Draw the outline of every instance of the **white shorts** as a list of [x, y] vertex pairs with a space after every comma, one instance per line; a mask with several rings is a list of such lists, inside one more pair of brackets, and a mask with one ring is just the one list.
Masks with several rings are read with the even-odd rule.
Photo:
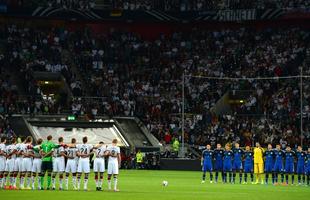
[[63, 157], [57, 157], [53, 159], [53, 172], [64, 172], [65, 170], [65, 161]]
[[41, 159], [37, 158], [36, 157], [33, 161], [32, 170], [33, 173], [41, 173], [42, 161]]
[[14, 171], [17, 172], [21, 172], [22, 170], [22, 162], [23, 158], [19, 157], [18, 156], [15, 160], [14, 167]]
[[118, 174], [119, 173], [119, 169], [118, 162], [108, 162], [108, 174]]
[[73, 173], [76, 173], [77, 169], [77, 160], [75, 159], [69, 159], [68, 158], [66, 167], [65, 172], [67, 173], [71, 173], [69, 172]]
[[5, 171], [8, 172], [13, 172], [14, 171], [14, 167], [15, 159], [13, 158], [9, 159], [7, 159], [5, 167]]
[[30, 158], [23, 158], [22, 161], [22, 172], [31, 172], [32, 170], [32, 159]]
[[0, 158], [0, 172], [1, 172], [5, 171], [6, 161], [6, 160], [3, 156], [1, 157]]
[[105, 162], [104, 158], [95, 158], [94, 162], [93, 171], [96, 172], [104, 172], [105, 170]]
[[90, 165], [89, 158], [80, 158], [78, 164], [78, 168], [77, 172], [80, 173], [84, 173], [82, 172], [86, 173], [89, 173], [90, 171]]

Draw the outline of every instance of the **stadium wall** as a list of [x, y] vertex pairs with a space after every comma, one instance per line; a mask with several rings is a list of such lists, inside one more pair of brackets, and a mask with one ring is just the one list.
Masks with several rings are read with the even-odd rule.
[[184, 159], [161, 159], [160, 162], [160, 169], [163, 170], [173, 170], [190, 171], [201, 171], [201, 165], [200, 160]]

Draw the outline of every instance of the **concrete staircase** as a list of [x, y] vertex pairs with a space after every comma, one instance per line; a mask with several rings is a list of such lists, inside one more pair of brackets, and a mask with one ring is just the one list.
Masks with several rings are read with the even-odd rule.
[[73, 74], [75, 74], [77, 80], [81, 81], [82, 85], [82, 94], [85, 96], [90, 96], [90, 87], [88, 83], [87, 85], [87, 78], [83, 72], [79, 69], [75, 62], [73, 58], [75, 57], [72, 52], [65, 50], [63, 54], [63, 55], [68, 63]]
[[23, 116], [20, 116], [16, 115], [9, 118], [9, 121], [12, 128], [15, 133], [18, 137], [25, 137], [30, 136], [32, 135], [25, 121]]

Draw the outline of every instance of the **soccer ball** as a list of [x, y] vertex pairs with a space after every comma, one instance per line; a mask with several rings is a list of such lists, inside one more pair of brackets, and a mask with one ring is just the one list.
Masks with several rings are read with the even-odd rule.
[[165, 181], [165, 179], [162, 183], [162, 184], [164, 187], [168, 186], [168, 181]]

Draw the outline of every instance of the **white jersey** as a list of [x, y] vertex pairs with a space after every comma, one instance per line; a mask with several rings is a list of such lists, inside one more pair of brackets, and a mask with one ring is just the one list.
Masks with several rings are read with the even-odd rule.
[[118, 162], [118, 159], [117, 154], [120, 154], [120, 148], [116, 146], [109, 146], [107, 149], [110, 153], [112, 156], [109, 156], [108, 162]]
[[[32, 172], [35, 173], [39, 173], [41, 172], [42, 164], [42, 159], [41, 161], [42, 156], [40, 155], [39, 151], [33, 151], [34, 157], [34, 159], [32, 165]], [[38, 146], [35, 147], [38, 148]]]
[[[6, 148], [6, 150], [5, 150], [7, 155], [11, 154], [16, 148], [16, 145], [14, 144], [10, 144], [12, 145], [8, 145]], [[14, 159], [17, 157], [15, 156], [17, 155], [13, 154], [10, 159]]]
[[[6, 151], [6, 145], [3, 143], [1, 143], [0, 146], [0, 151], [3, 153], [7, 152]], [[4, 158], [3, 154], [2, 156], [1, 154], [0, 157], [3, 157]]]
[[66, 173], [76, 173], [77, 169], [78, 159], [77, 155], [78, 149], [74, 147], [70, 147], [72, 148], [66, 148], [65, 150], [68, 157], [67, 164], [65, 170]]
[[[31, 172], [32, 170], [32, 157], [30, 157], [27, 155], [23, 155], [22, 166], [21, 165], [22, 171], [23, 172]], [[20, 145], [21, 149], [20, 151], [24, 153], [25, 154], [27, 154], [33, 151], [33, 150], [28, 148], [29, 144], [22, 144]]]
[[16, 153], [16, 157], [14, 165], [14, 171], [18, 172], [20, 171], [21, 173], [22, 169], [22, 156], [19, 154], [21, 149], [21, 145], [22, 145], [21, 143], [17, 143], [15, 146]]
[[67, 155], [69, 158], [67, 159], [76, 159], [77, 157], [78, 148], [66, 148], [65, 151]]
[[[29, 144], [22, 144], [24, 143], [20, 144], [20, 152], [24, 152], [22, 153], [27, 154], [29, 153], [34, 151], [33, 150], [28, 148]], [[21, 157], [27, 158], [29, 157], [24, 155]]]
[[53, 157], [56, 157], [54, 158], [59, 157], [64, 157], [60, 154], [66, 151], [65, 150], [64, 147], [60, 146], [59, 148], [55, 148], [53, 152]]
[[102, 147], [97, 148], [95, 151], [96, 158], [103, 158], [104, 157], [104, 153], [108, 150], [107, 149], [105, 146], [100, 146]]
[[21, 148], [21, 143], [17, 143], [15, 146], [16, 154], [17, 159], [19, 157], [21, 157], [21, 155], [19, 155]]
[[[90, 168], [89, 157], [80, 157], [78, 164], [78, 167], [77, 172], [80, 173], [85, 172], [83, 173], [88, 173], [90, 172]], [[92, 150], [93, 149], [93, 145], [89, 144], [79, 144], [75, 146], [77, 147], [77, 148], [80, 153], [85, 154], [90, 154], [90, 153]]]
[[[37, 150], [35, 151], [33, 151], [34, 157], [34, 159], [41, 159], [42, 157], [39, 151]], [[36, 146], [37, 148], [39, 147], [37, 146]]]
[[[3, 172], [5, 169], [6, 161], [5, 156], [1, 155], [0, 156], [0, 172]], [[5, 144], [1, 143], [0, 146], [0, 151], [3, 153], [5, 153], [6, 148]]]
[[121, 153], [120, 152], [120, 148], [116, 146], [110, 146], [106, 149], [110, 152], [110, 155], [108, 161], [108, 174], [118, 174], [119, 172], [119, 166], [117, 154]]
[[59, 148], [55, 148], [53, 152], [53, 158], [54, 156], [53, 163], [53, 172], [64, 172], [65, 170], [65, 161], [64, 156], [63, 156], [60, 154], [65, 152], [65, 151], [64, 147], [60, 146]]
[[104, 154], [106, 150], [106, 147], [104, 146], [100, 146], [102, 147], [97, 148], [95, 152], [96, 153], [96, 157], [94, 161], [93, 168], [94, 172], [104, 172], [105, 170], [105, 163]]
[[[12, 172], [14, 171], [14, 167], [15, 159], [16, 155], [15, 154], [11, 155], [11, 156], [7, 158], [5, 169], [6, 172]], [[6, 148], [6, 154], [9, 155], [15, 150], [15, 144], [10, 144], [12, 145], [8, 145]]]
[[[27, 145], [23, 143], [22, 143], [20, 144], [19, 145], [19, 151], [25, 153], [27, 153]], [[22, 157], [23, 157], [23, 156], [22, 155]]]
[[83, 154], [90, 154], [91, 150], [92, 152], [93, 146], [94, 145], [88, 144], [77, 144], [76, 146], [79, 152]]

